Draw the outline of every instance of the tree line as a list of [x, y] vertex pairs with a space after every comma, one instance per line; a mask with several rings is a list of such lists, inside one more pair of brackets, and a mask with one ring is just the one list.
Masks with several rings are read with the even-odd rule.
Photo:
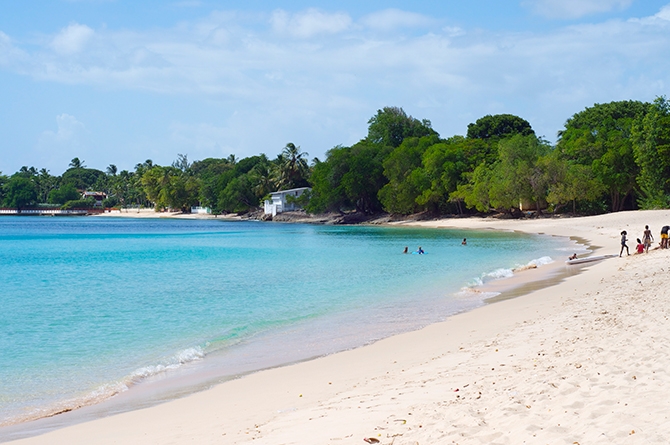
[[670, 203], [670, 103], [662, 96], [653, 102], [619, 101], [589, 107], [567, 119], [555, 145], [536, 135], [529, 122], [511, 114], [487, 115], [468, 125], [466, 136], [443, 138], [433, 129], [430, 120], [409, 117], [402, 108], [388, 107], [379, 110], [368, 122], [368, 135], [352, 146], [336, 146], [328, 151], [323, 161], [315, 158], [308, 164], [308, 154], [289, 142], [273, 160], [262, 154], [240, 159], [233, 155], [190, 162], [186, 155], [181, 155], [169, 166], [156, 165], [150, 160], [136, 164], [134, 170], [119, 170], [110, 164], [105, 171], [89, 168], [79, 158], [74, 158], [66, 171], [55, 177], [44, 168], [24, 167], [11, 176], [0, 175], [0, 203], [6, 207], [19, 208], [42, 205], [56, 205], [70, 208], [93, 205], [91, 201], [81, 200], [82, 191], [101, 191], [107, 194], [106, 207], [147, 207], [179, 209], [187, 213], [194, 204], [209, 207], [216, 213], [244, 213], [258, 208], [270, 192], [300, 187], [311, 187], [306, 208], [311, 213], [355, 211], [371, 214], [381, 212], [407, 215], [414, 213], [454, 214], [499, 212], [512, 213], [526, 210], [588, 214], [629, 209], [667, 208]]

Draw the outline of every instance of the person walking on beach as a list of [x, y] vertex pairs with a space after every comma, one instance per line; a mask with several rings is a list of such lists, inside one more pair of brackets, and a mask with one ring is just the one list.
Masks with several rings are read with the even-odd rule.
[[619, 257], [620, 256], [621, 258], [624, 248], [626, 249], [627, 255], [630, 255], [628, 246], [626, 245], [627, 239], [626, 234], [627, 236], [627, 232], [625, 230], [621, 232], [621, 249]]
[[667, 226], [667, 225], [662, 227], [661, 232], [661, 239], [660, 246], [663, 250], [664, 249], [668, 247], [668, 231], [670, 230], [670, 226]]
[[650, 247], [653, 240], [653, 236], [650, 229], [648, 225], [646, 225], [643, 237], [643, 243], [645, 248], [645, 252], [648, 253], [649, 247]]

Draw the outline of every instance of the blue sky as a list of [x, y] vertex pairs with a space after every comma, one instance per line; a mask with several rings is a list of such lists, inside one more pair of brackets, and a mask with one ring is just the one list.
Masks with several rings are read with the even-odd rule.
[[568, 117], [594, 103], [633, 99], [647, 101], [668, 93], [670, 82], [670, 0], [566, 0], [376, 1], [213, 1], [47, 0], [1, 3], [0, 14], [0, 171], [9, 175], [25, 164], [60, 174], [74, 156], [84, 160], [87, 166], [102, 169], [112, 163], [125, 170], [147, 159], [169, 165], [181, 152], [192, 160], [233, 155], [241, 157], [262, 153], [274, 158], [289, 141], [297, 144], [312, 157], [324, 158], [327, 150], [337, 145], [351, 145], [366, 136], [368, 119], [384, 106], [399, 106], [416, 118], [429, 119], [443, 138], [466, 132], [468, 124], [487, 114], [512, 113], [527, 119], [538, 133], [552, 142]]

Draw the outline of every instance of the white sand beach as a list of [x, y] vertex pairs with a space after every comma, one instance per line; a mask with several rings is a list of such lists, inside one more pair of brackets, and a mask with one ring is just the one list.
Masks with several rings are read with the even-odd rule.
[[670, 210], [626, 212], [592, 217], [529, 220], [457, 219], [412, 223], [419, 226], [506, 230], [579, 237], [600, 248], [595, 254], [619, 254], [619, 232], [627, 229], [631, 255], [593, 263], [556, 285], [458, 315], [418, 331], [395, 336], [364, 347], [289, 366], [262, 371], [162, 405], [78, 424], [12, 443], [33, 444], [375, 444], [666, 444], [670, 442], [670, 354], [666, 351], [670, 336], [670, 250], [650, 250], [649, 254], [633, 255], [635, 243], [647, 223], [657, 239], [662, 225], [670, 225]]

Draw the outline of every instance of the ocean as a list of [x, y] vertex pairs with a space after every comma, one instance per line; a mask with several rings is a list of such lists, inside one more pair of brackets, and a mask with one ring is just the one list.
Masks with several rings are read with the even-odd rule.
[[[572, 240], [507, 232], [356, 226], [329, 226], [210, 220], [143, 219], [83, 217], [61, 218], [7, 216], [0, 221], [0, 425], [10, 425], [101, 402], [127, 399], [114, 410], [132, 409], [192, 392], [248, 372], [354, 348], [397, 333], [413, 330], [482, 305], [489, 295], [472, 290], [484, 282], [511, 275], [511, 269], [530, 264], [543, 265], [568, 256], [576, 247]], [[426, 255], [401, 254], [406, 245], [411, 253], [421, 246]]]

